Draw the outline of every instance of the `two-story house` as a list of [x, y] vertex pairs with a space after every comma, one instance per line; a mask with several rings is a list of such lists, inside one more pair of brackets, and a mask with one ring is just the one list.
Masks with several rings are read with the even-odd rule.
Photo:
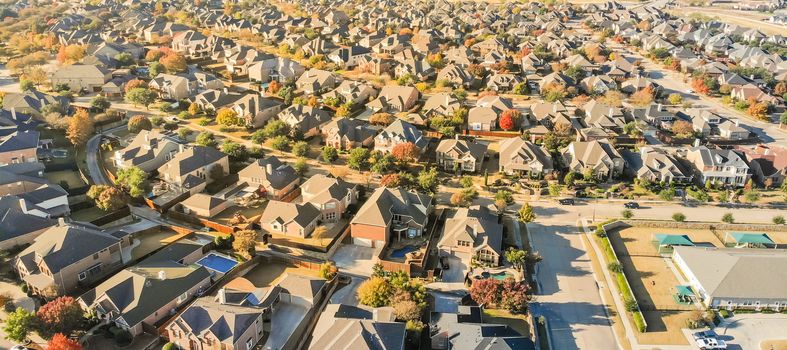
[[428, 195], [420, 193], [407, 191], [401, 188], [390, 188], [380, 187], [375, 190], [359, 210], [351, 222], [351, 235], [353, 239], [353, 244], [370, 247], [383, 247], [394, 238], [399, 239], [406, 237], [415, 237], [423, 234], [429, 221], [429, 217], [434, 208], [432, 198]]
[[568, 165], [569, 170], [584, 174], [589, 172], [598, 178], [604, 180], [608, 180], [621, 174], [624, 170], [625, 162], [618, 151], [607, 140], [596, 140], [587, 142], [579, 141], [572, 142], [569, 146], [563, 153], [564, 162]]
[[347, 182], [339, 178], [335, 178], [320, 174], [316, 174], [303, 183], [301, 187], [301, 192], [304, 203], [310, 203], [319, 209], [322, 214], [321, 220], [325, 222], [336, 222], [343, 215], [350, 205], [356, 204], [358, 199], [358, 185]]
[[391, 152], [396, 145], [404, 143], [413, 143], [419, 149], [423, 150], [428, 144], [428, 140], [423, 136], [422, 132], [413, 125], [400, 119], [396, 119], [395, 121], [383, 129], [374, 139], [374, 149], [378, 151], [387, 153]]
[[202, 191], [206, 185], [229, 174], [229, 160], [227, 155], [211, 147], [197, 146], [187, 148], [178, 153], [168, 162], [158, 168], [159, 177], [166, 182], [189, 190], [190, 194], [194, 194]]
[[547, 150], [519, 137], [513, 137], [500, 142], [499, 147], [499, 171], [512, 175], [528, 176], [530, 177], [539, 178], [554, 171], [552, 158]]
[[263, 197], [274, 199], [280, 199], [294, 190], [300, 182], [300, 178], [292, 166], [286, 163], [282, 162], [275, 156], [269, 156], [269, 157], [257, 160], [238, 172], [239, 182], [247, 183], [246, 185], [254, 188]]
[[487, 146], [486, 144], [464, 140], [454, 139], [447, 139], [441, 141], [438, 145], [436, 150], [437, 154], [437, 163], [438, 167], [448, 172], [462, 171], [467, 172], [479, 172], [481, 169], [486, 156]]
[[740, 187], [745, 185], [751, 177], [748, 164], [743, 156], [733, 150], [711, 149], [705, 146], [700, 146], [689, 149], [686, 156], [687, 160], [693, 164], [698, 172], [698, 179], [703, 183], [710, 182], [716, 184], [727, 185], [735, 187]]
[[503, 250], [503, 225], [498, 222], [497, 214], [493, 213], [487, 207], [475, 205], [469, 208], [461, 208], [451, 217], [446, 219], [440, 241], [438, 245], [441, 255], [445, 256], [450, 255], [460, 258], [468, 266], [472, 257], [483, 263], [493, 266], [499, 266]]
[[118, 169], [122, 169], [136, 166], [148, 173], [159, 168], [169, 161], [183, 148], [174, 140], [156, 130], [141, 130], [125, 148], [115, 151], [113, 159], [115, 165]]

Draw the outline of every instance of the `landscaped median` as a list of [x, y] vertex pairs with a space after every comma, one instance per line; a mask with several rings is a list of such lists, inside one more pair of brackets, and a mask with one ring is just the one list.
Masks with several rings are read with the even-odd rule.
[[639, 332], [647, 332], [647, 324], [632, 291], [626, 276], [607, 236], [605, 226], [616, 220], [609, 220], [598, 225], [595, 231], [595, 239], [600, 244], [605, 256], [605, 260], [610, 271], [615, 276], [616, 284], [620, 294], [623, 298], [626, 310], [630, 312], [635, 326]]

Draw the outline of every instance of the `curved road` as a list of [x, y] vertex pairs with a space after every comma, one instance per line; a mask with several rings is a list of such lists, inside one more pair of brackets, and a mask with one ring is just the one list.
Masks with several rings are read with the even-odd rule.
[[98, 133], [90, 138], [86, 144], [86, 162], [91, 182], [96, 185], [111, 185], [112, 183], [106, 175], [104, 168], [99, 162], [103, 161], [100, 156], [99, 149], [103, 136], [110, 133], [121, 130], [127, 127], [126, 125], [121, 125]]

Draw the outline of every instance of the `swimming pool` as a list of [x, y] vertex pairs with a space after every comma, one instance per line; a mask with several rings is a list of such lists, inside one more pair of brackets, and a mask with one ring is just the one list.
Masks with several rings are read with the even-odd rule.
[[52, 156], [55, 158], [66, 158], [68, 154], [68, 151], [64, 149], [53, 149], [51, 152]]
[[482, 272], [481, 275], [482, 278], [493, 278], [499, 280], [505, 280], [509, 277], [513, 277], [514, 276], [506, 272], [495, 272], [497, 273]]
[[196, 264], [200, 265], [212, 270], [225, 274], [238, 264], [237, 261], [230, 258], [218, 255], [214, 253], [211, 253], [196, 262]]
[[394, 250], [391, 253], [391, 257], [403, 259], [407, 253], [414, 252], [412, 251], [416, 251], [420, 248], [418, 247], [413, 245], [410, 245]]

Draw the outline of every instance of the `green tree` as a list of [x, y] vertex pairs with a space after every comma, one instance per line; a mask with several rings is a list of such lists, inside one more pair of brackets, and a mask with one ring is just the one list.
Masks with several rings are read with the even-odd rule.
[[287, 124], [280, 120], [273, 120], [268, 122], [262, 130], [262, 135], [266, 138], [272, 138], [278, 136], [286, 136], [289, 132], [289, 128]]
[[217, 144], [217, 142], [213, 133], [207, 131], [203, 131], [197, 135], [195, 142], [197, 145], [207, 147], [215, 147]]
[[347, 163], [350, 168], [356, 170], [361, 170], [367, 166], [370, 153], [368, 149], [360, 147], [356, 148], [353, 148], [350, 152]]
[[438, 173], [436, 168], [430, 168], [429, 170], [421, 172], [418, 176], [418, 183], [422, 190], [431, 193], [435, 193], [439, 182]]
[[732, 214], [733, 213], [726, 213], [722, 216], [721, 220], [722, 222], [731, 224], [734, 223], [735, 220]]
[[93, 99], [92, 98], [90, 103], [92, 108], [100, 112], [103, 112], [110, 108], [111, 104], [109, 100], [105, 97], [100, 95], [96, 95]]
[[772, 217], [772, 222], [777, 225], [781, 225], [785, 224], [785, 219], [783, 216], [779, 215]]
[[133, 115], [129, 120], [127, 126], [130, 133], [138, 133], [142, 130], [151, 130], [153, 126], [149, 118], [143, 115]]
[[127, 199], [123, 192], [114, 186], [96, 185], [91, 186], [86, 195], [95, 201], [97, 207], [102, 210], [107, 211], [113, 211], [119, 209], [127, 204]]
[[518, 212], [518, 218], [520, 222], [524, 223], [528, 223], [533, 222], [536, 218], [537, 217], [532, 206], [529, 205], [529, 203], [525, 203], [520, 209]]
[[683, 213], [677, 212], [672, 215], [672, 219], [677, 222], [683, 222], [686, 220], [686, 216]]
[[514, 266], [518, 270], [523, 270], [525, 263], [527, 259], [527, 253], [525, 250], [510, 248], [505, 251], [504, 255], [506, 260]]
[[128, 91], [125, 96], [126, 101], [133, 104], [135, 106], [142, 105], [149, 109], [149, 105], [156, 100], [156, 93], [149, 89], [139, 87], [141, 88], [135, 88]]
[[571, 171], [570, 171], [565, 175], [564, 179], [564, 183], [567, 187], [572, 188], [574, 186], [577, 174], [575, 172]]
[[302, 176], [303, 175], [308, 171], [308, 164], [304, 158], [300, 158], [294, 163], [293, 167], [297, 174]]
[[20, 90], [24, 92], [28, 91], [32, 91], [35, 89], [35, 85], [32, 81], [25, 79], [21, 79], [19, 84], [20, 88]]
[[21, 307], [19, 307], [13, 312], [9, 314], [5, 321], [3, 328], [7, 338], [13, 341], [22, 343], [27, 338], [28, 334], [32, 331], [36, 321], [34, 314]]
[[307, 156], [309, 150], [309, 146], [307, 142], [305, 141], [299, 141], [294, 143], [292, 147], [292, 154], [298, 157], [303, 157]]
[[166, 67], [161, 64], [161, 63], [157, 62], [153, 62], [148, 65], [149, 74], [150, 78], [155, 78], [159, 75], [163, 73], [166, 73]]
[[247, 160], [249, 156], [248, 152], [245, 146], [239, 143], [230, 140], [226, 140], [221, 146], [221, 151], [226, 154], [232, 159], [236, 161], [240, 161], [242, 162]]
[[629, 210], [630, 209], [626, 209], [622, 211], [621, 214], [623, 218], [628, 219], [632, 218], [634, 214], [633, 211]]
[[495, 202], [499, 201], [504, 202], [508, 205], [513, 204], [514, 200], [512, 192], [507, 190], [499, 190], [495, 195]]
[[136, 198], [144, 196], [149, 191], [149, 183], [147, 177], [148, 174], [138, 167], [135, 166], [118, 170], [116, 180], [117, 184], [124, 188], [131, 196]]
[[290, 146], [290, 142], [288, 138], [287, 137], [283, 135], [278, 135], [280, 136], [275, 136], [271, 141], [271, 146], [274, 150], [281, 151], [283, 152], [288, 150]]
[[549, 185], [548, 189], [550, 196], [554, 196], [552, 197], [559, 196], [561, 193], [563, 188], [561, 185], [557, 184], [552, 184], [550, 185]]
[[321, 158], [324, 162], [329, 163], [333, 163], [338, 157], [338, 153], [337, 149], [331, 146], [327, 145], [322, 148], [321, 153]]

